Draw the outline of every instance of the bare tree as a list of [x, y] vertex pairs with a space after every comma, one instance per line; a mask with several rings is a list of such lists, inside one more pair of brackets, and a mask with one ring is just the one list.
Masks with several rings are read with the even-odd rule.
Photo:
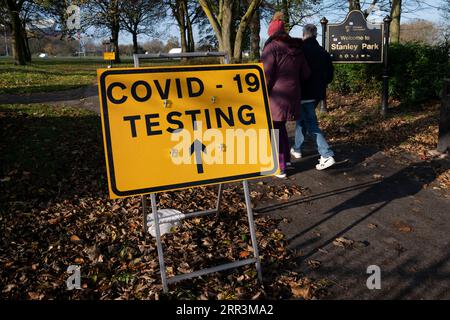
[[138, 53], [138, 37], [140, 34], [155, 35], [156, 31], [155, 24], [165, 17], [163, 7], [162, 1], [156, 0], [132, 0], [120, 3], [120, 16], [122, 28], [127, 31], [132, 35], [133, 45], [133, 53]]
[[235, 0], [198, 0], [207, 17], [213, 29], [219, 44], [219, 50], [224, 51], [228, 53], [232, 61], [237, 62], [241, 61], [242, 57], [242, 45], [244, 34], [255, 12], [261, 4], [262, 0], [251, 0], [243, 11], [241, 5], [241, 1]]
[[110, 36], [114, 51], [116, 55], [114, 63], [120, 63], [119, 36], [121, 25], [120, 16], [121, 0], [88, 0], [85, 6], [85, 20], [88, 25], [95, 27], [99, 29], [107, 29], [110, 34]]
[[180, 35], [181, 47], [183, 52], [190, 52], [195, 51], [195, 42], [193, 34], [193, 27], [204, 15], [198, 1], [188, 0], [166, 0], [166, 4], [170, 9], [171, 12], [177, 23], [179, 29]]
[[14, 63], [17, 65], [25, 65], [26, 63], [31, 61], [31, 56], [27, 50], [26, 37], [26, 29], [22, 20], [21, 15], [27, 1], [25, 0], [0, 0], [0, 5], [7, 10], [8, 15], [7, 15], [5, 23], [9, 25], [12, 32], [12, 43]]
[[[272, 17], [275, 11], [279, 11], [283, 12], [284, 21], [286, 26], [286, 30], [290, 30], [296, 26], [302, 25], [306, 19], [323, 12], [326, 7], [322, 0], [318, 0], [265, 0], [261, 7], [265, 20], [269, 21]], [[332, 6], [329, 3], [328, 6]]]
[[392, 0], [391, 16], [392, 20], [391, 25], [391, 42], [394, 43], [399, 43], [400, 41], [400, 33], [402, 6], [402, 0]]
[[402, 43], [407, 42], [417, 42], [424, 43], [430, 45], [436, 45], [440, 43], [444, 40], [443, 37], [444, 36], [441, 31], [439, 25], [429, 21], [418, 19], [401, 25], [401, 31], [402, 29], [400, 40]]
[[260, 44], [261, 40], [260, 37], [261, 23], [261, 19], [260, 8], [258, 8], [255, 12], [251, 20], [250, 25], [250, 52], [251, 58], [255, 60], [259, 60], [260, 58]]
[[148, 51], [150, 53], [158, 53], [163, 52], [164, 48], [164, 44], [161, 40], [157, 39], [153, 39], [149, 41], [148, 41], [145, 43], [143, 45], [144, 50]]

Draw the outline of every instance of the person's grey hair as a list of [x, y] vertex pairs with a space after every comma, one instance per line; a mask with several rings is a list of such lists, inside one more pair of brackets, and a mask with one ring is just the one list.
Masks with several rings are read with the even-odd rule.
[[311, 24], [308, 24], [303, 27], [303, 37], [306, 38], [312, 38], [312, 37], [316, 38], [318, 33], [317, 28], [315, 25]]

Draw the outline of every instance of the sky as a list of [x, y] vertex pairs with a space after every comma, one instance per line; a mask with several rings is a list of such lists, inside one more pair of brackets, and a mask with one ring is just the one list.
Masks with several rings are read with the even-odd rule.
[[[437, 23], [445, 23], [440, 11], [437, 9], [441, 4], [447, 0], [424, 0], [426, 1], [419, 1], [425, 5], [419, 10], [414, 10], [414, 12], [404, 12], [402, 15], [402, 23], [408, 22], [417, 19], [422, 19], [431, 21]], [[346, 12], [337, 12], [339, 13], [327, 12], [322, 12], [305, 21], [305, 23], [315, 23], [319, 28], [319, 36], [321, 36], [320, 31], [320, 20], [324, 15], [332, 23], [340, 22], [345, 18]], [[162, 40], [166, 40], [169, 36], [173, 36], [179, 38], [179, 32], [175, 23], [162, 23], [162, 29], [166, 29], [169, 30]], [[122, 32], [120, 36], [120, 42], [125, 45], [132, 43], [132, 38], [128, 33]], [[268, 24], [263, 20], [261, 27], [261, 31], [260, 35], [263, 42], [267, 37]], [[296, 27], [291, 30], [291, 35], [295, 37], [301, 37], [301, 27]], [[141, 35], [138, 40], [141, 42], [150, 40], [151, 38]], [[379, 19], [381, 19], [387, 14], [383, 12], [379, 15]], [[363, 10], [367, 8], [367, 6], [363, 6]], [[195, 36], [196, 40], [198, 40], [196, 33]]]

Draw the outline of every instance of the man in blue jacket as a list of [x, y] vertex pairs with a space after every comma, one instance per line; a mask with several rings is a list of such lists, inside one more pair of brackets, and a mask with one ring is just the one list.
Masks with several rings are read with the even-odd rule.
[[335, 164], [334, 153], [329, 146], [318, 124], [316, 113], [316, 108], [319, 102], [326, 98], [326, 90], [327, 86], [333, 79], [334, 73], [334, 69], [331, 58], [327, 51], [318, 44], [317, 37], [317, 27], [311, 24], [307, 24], [303, 29], [303, 38], [304, 42], [303, 51], [311, 71], [310, 79], [302, 84], [302, 99], [300, 109], [301, 121], [297, 121], [295, 133], [295, 144], [290, 153], [297, 159], [302, 158], [301, 147], [304, 141], [304, 136], [302, 130], [302, 121], [307, 132], [315, 138], [318, 150], [321, 156], [319, 162], [316, 166], [316, 170], [323, 170], [330, 167]]

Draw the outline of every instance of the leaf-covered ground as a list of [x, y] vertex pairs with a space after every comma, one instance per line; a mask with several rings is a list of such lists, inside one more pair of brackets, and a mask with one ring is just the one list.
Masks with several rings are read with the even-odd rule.
[[329, 98], [329, 114], [322, 117], [321, 124], [333, 143], [351, 143], [376, 145], [381, 150], [396, 152], [409, 152], [420, 154], [436, 148], [438, 132], [439, 114], [440, 103], [436, 101], [416, 106], [408, 106], [393, 102], [385, 119], [381, 116], [378, 106], [379, 99], [366, 99], [356, 96], [348, 96], [344, 97], [336, 94], [331, 94]]
[[[323, 279], [312, 280], [290, 271], [295, 269], [283, 235], [277, 228], [280, 221], [261, 216], [256, 216], [260, 252], [262, 257], [265, 283], [263, 288], [256, 282], [255, 268], [251, 266], [183, 282], [172, 287], [169, 295], [162, 295], [157, 257], [153, 237], [143, 234], [140, 197], [114, 201], [108, 200], [99, 116], [82, 109], [26, 105], [0, 105], [0, 230], [2, 234], [0, 256], [0, 290], [2, 299], [159, 299], [176, 298], [185, 299], [320, 298], [325, 297], [330, 281]], [[370, 145], [393, 156], [406, 155], [425, 160], [433, 159], [430, 151], [436, 148], [439, 113], [439, 102], [432, 102], [412, 108], [395, 104], [385, 120], [378, 115], [377, 101], [331, 95], [328, 115], [321, 116], [321, 124], [332, 144]], [[164, 236], [168, 274], [173, 275], [252, 256], [242, 191], [239, 185], [232, 184], [225, 191], [221, 215], [187, 220], [174, 233]], [[214, 206], [215, 188], [208, 187], [163, 194], [159, 198], [162, 208], [173, 208], [186, 212], [206, 209]], [[308, 192], [289, 179], [280, 184], [269, 179], [251, 184], [252, 200], [260, 202], [285, 201]], [[67, 267], [73, 264], [81, 265], [83, 290], [66, 291]], [[448, 170], [437, 172], [441, 188], [450, 188], [450, 174]]]
[[[259, 247], [264, 269], [264, 287], [257, 283], [254, 266], [250, 266], [185, 282], [172, 286], [170, 295], [162, 295], [157, 257], [154, 239], [142, 233], [142, 218], [140, 197], [114, 201], [108, 200], [99, 117], [89, 112], [79, 109], [24, 105], [0, 106], [1, 143], [0, 148], [0, 184], [2, 191], [0, 195], [0, 231], [2, 235], [0, 255], [0, 288], [2, 299], [158, 299], [162, 298], [195, 299], [319, 298], [324, 296], [329, 283], [325, 280], [313, 281], [290, 271], [293, 267], [283, 234], [277, 228], [279, 221], [260, 216], [256, 217]], [[226, 188], [221, 215], [187, 220], [174, 233], [164, 236], [167, 269], [170, 276], [248, 257], [252, 255], [242, 191], [239, 185], [232, 184]], [[161, 208], [174, 208], [187, 212], [214, 207], [215, 188], [208, 187], [163, 194], [159, 197]], [[305, 190], [291, 182], [286, 185], [273, 184], [268, 180], [252, 184], [252, 199], [260, 201], [283, 201], [302, 194]], [[67, 291], [66, 287], [67, 267], [74, 264], [81, 265], [82, 290]]]
[[[320, 123], [325, 132], [330, 143], [334, 145], [343, 144], [371, 146], [388, 154], [402, 159], [413, 158], [425, 161], [433, 159], [437, 155], [433, 152], [437, 146], [438, 139], [440, 110], [441, 105], [440, 101], [433, 101], [413, 106], [400, 104], [396, 101], [390, 101], [390, 108], [386, 117], [380, 116], [379, 101], [378, 97], [369, 99], [358, 96], [342, 96], [334, 93], [330, 93], [328, 101], [329, 114], [321, 116]], [[450, 170], [437, 172], [438, 180], [444, 189], [450, 188]]]

